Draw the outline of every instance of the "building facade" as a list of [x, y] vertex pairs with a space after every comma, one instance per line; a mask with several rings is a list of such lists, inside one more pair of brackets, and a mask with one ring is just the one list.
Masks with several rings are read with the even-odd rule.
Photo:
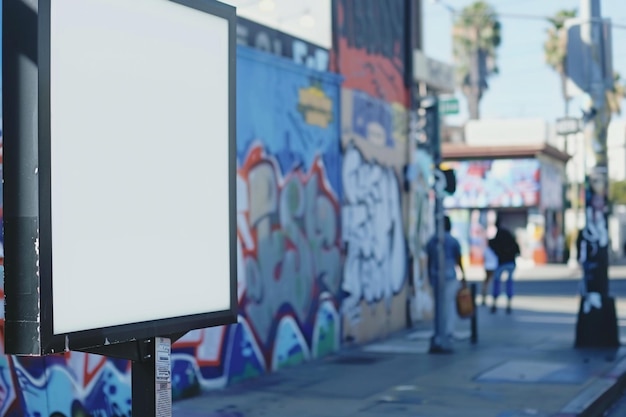
[[520, 246], [522, 262], [541, 264], [552, 262], [563, 262], [565, 257], [564, 204], [565, 164], [569, 156], [552, 145], [539, 143], [523, 145], [507, 145], [515, 142], [501, 140], [499, 145], [492, 144], [468, 143], [448, 143], [443, 145], [444, 166], [455, 170], [457, 182], [456, 192], [444, 200], [444, 207], [454, 221], [456, 236], [460, 239], [467, 264], [482, 265], [482, 254], [487, 241], [494, 233], [496, 220], [514, 233]]

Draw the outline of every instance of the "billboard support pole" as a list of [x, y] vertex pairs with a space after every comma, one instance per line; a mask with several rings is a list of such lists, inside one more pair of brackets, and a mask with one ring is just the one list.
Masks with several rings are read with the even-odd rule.
[[[157, 387], [156, 380], [155, 337], [137, 342], [139, 356], [138, 360], [132, 361], [131, 375], [132, 407], [132, 412], [134, 415], [149, 416], [157, 416], [156, 397], [156, 391]], [[171, 416], [171, 404], [167, 415]], [[164, 416], [159, 413], [159, 417]]]
[[171, 402], [171, 345], [185, 334], [185, 331], [165, 337], [152, 337], [146, 339], [101, 346], [78, 350], [82, 352], [106, 356], [131, 361], [131, 391], [132, 411], [133, 415], [152, 417], [171, 417], [172, 413]]
[[171, 382], [171, 340], [167, 338], [154, 337], [138, 342], [140, 359], [132, 362], [132, 411], [134, 415], [161, 417], [172, 417]]

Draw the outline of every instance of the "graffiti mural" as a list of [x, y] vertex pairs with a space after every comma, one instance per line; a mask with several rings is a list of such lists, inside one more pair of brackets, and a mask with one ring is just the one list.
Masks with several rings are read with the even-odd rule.
[[359, 151], [350, 145], [344, 155], [343, 175], [345, 203], [343, 209], [343, 238], [347, 245], [343, 289], [348, 295], [344, 301], [343, 312], [353, 321], [360, 319], [360, 301], [363, 300], [370, 304], [382, 300], [389, 305], [393, 295], [399, 292], [403, 287], [406, 270], [406, 257], [403, 232], [400, 193], [397, 180], [392, 169], [364, 161]]
[[238, 161], [237, 198], [239, 323], [232, 326], [198, 330], [187, 334], [174, 345], [173, 359], [174, 397], [178, 398], [195, 395], [202, 390], [220, 387], [331, 353], [339, 349], [341, 326], [339, 311], [342, 265], [340, 214], [341, 174], [338, 120], [339, 78], [331, 74], [316, 72], [244, 47], [238, 47], [238, 86], [237, 157]]
[[445, 164], [456, 171], [457, 184], [455, 193], [444, 198], [444, 208], [504, 208], [533, 207], [539, 205], [541, 188], [540, 177], [540, 162], [536, 159], [506, 159], [449, 161]]
[[608, 291], [609, 238], [608, 233], [608, 183], [606, 167], [595, 167], [586, 178], [585, 195], [586, 224], [579, 236], [577, 244], [579, 260], [583, 265], [583, 294], [591, 294], [606, 295]]
[[[419, 259], [435, 229], [434, 222], [434, 197], [432, 192], [433, 166], [432, 158], [428, 153], [418, 148], [414, 153], [412, 162], [407, 169], [406, 179], [411, 185], [411, 191], [412, 205], [408, 216], [410, 225], [408, 240], [410, 245], [411, 251], [416, 259]], [[424, 272], [421, 267], [416, 269], [414, 277], [417, 280], [421, 280]]]
[[[256, 239], [254, 246], [244, 248], [246, 284], [246, 296], [241, 308], [255, 333], [255, 337], [267, 350], [277, 335], [289, 339], [292, 345], [302, 341], [297, 334], [291, 335], [295, 323], [305, 323], [315, 311], [316, 297], [323, 291], [337, 295], [340, 284], [340, 246], [338, 201], [325, 178], [323, 166], [319, 160], [315, 162], [311, 171], [307, 175], [298, 170], [284, 178], [280, 177], [277, 162], [263, 158], [260, 148], [253, 148], [240, 173], [247, 179], [250, 192], [249, 224], [254, 231]], [[292, 315], [295, 320], [288, 325], [275, 320], [278, 314]], [[297, 354], [308, 359], [306, 348]]]
[[470, 255], [471, 216], [469, 210], [456, 209], [444, 211], [449, 217], [451, 221], [451, 235], [456, 238], [460, 244], [461, 247], [462, 261], [464, 265], [469, 265]]
[[392, 105], [357, 91], [342, 90], [342, 141], [344, 149], [342, 172], [343, 205], [342, 210], [342, 236], [346, 248], [342, 289], [345, 294], [341, 308], [344, 330], [343, 334], [344, 340], [361, 342], [383, 336], [403, 326], [406, 322], [406, 308], [408, 264], [403, 212], [403, 197], [400, 182], [406, 163], [406, 130], [403, 131], [392, 122], [394, 110]]
[[425, 248], [428, 241], [434, 232], [434, 195], [432, 191], [433, 169], [433, 161], [431, 155], [421, 149], [416, 149], [413, 153], [413, 158], [406, 171], [406, 180], [409, 184], [409, 204], [407, 217], [408, 227], [407, 239], [411, 257], [412, 268], [409, 272], [409, 286], [412, 321], [422, 321], [433, 317], [434, 311], [434, 303], [432, 289], [428, 278], [427, 259]]
[[336, 34], [333, 47], [337, 66], [336, 71], [345, 76], [344, 88], [363, 91], [373, 97], [382, 99], [389, 103], [399, 103], [405, 106], [408, 104], [408, 94], [404, 78], [406, 61], [405, 54], [405, 8], [407, 3], [403, 0], [333, 0], [333, 27]]
[[74, 352], [44, 357], [19, 357], [2, 355], [0, 361], [0, 415], [14, 417], [52, 416], [57, 417], [131, 417], [130, 366], [129, 361], [109, 359], [100, 356]]

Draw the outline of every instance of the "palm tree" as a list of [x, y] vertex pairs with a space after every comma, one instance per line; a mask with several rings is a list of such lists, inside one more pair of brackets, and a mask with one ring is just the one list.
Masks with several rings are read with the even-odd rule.
[[607, 105], [609, 109], [611, 114], [621, 114], [621, 103], [626, 97], [626, 86], [623, 82], [619, 73], [614, 71], [614, 80], [612, 89], [608, 90], [606, 94]]
[[566, 87], [567, 83], [566, 63], [567, 41], [565, 26], [565, 20], [576, 17], [577, 13], [577, 9], [565, 9], [557, 12], [554, 17], [547, 19], [553, 25], [547, 29], [547, 38], [544, 44], [544, 55], [546, 63], [557, 72], [560, 78], [562, 95], [564, 102], [564, 115], [568, 117], [569, 111], [569, 102], [571, 98], [568, 96]]
[[485, 1], [477, 1], [462, 10], [454, 22], [453, 31], [453, 53], [457, 71], [457, 81], [468, 101], [468, 107], [470, 119], [480, 119], [479, 103], [488, 87], [487, 79], [491, 76], [498, 73], [497, 60], [497, 49], [501, 42], [501, 26], [494, 8]]

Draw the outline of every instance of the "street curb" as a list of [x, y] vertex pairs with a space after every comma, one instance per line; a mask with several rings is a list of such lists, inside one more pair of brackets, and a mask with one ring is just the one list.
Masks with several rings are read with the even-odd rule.
[[560, 412], [552, 417], [596, 417], [601, 415], [623, 395], [626, 388], [626, 358], [623, 358], [605, 374], [594, 381], [584, 389], [574, 398], [562, 408]]

